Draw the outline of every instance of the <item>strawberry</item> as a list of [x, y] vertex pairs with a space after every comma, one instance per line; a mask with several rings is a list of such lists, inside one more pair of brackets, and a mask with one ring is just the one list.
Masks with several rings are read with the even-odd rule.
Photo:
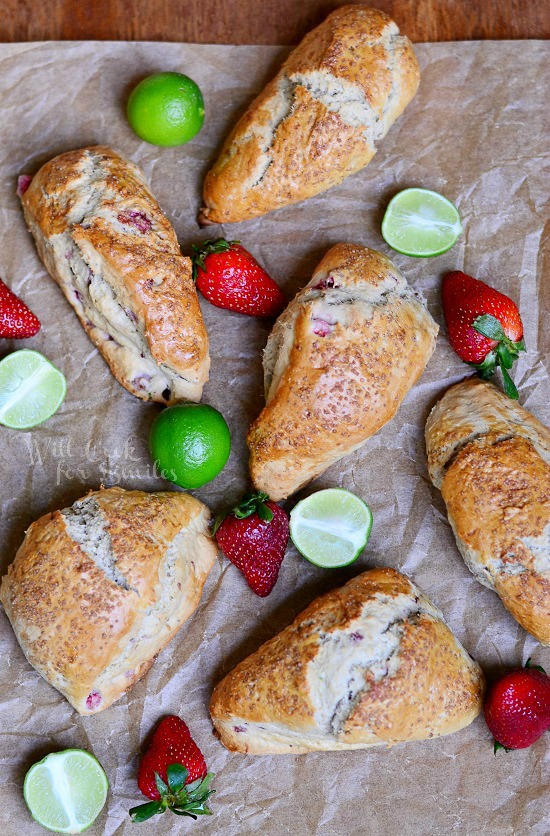
[[228, 241], [221, 238], [204, 242], [199, 246], [193, 245], [193, 277], [199, 290], [214, 306], [258, 317], [277, 317], [286, 306], [286, 299], [282, 291], [253, 257], [238, 241]]
[[502, 677], [493, 684], [486, 695], [484, 706], [485, 719], [495, 739], [495, 753], [500, 747], [508, 750], [530, 747], [550, 726], [550, 678], [540, 666], [531, 667], [529, 659], [525, 667], [513, 670]]
[[0, 338], [20, 339], [34, 336], [39, 331], [41, 324], [38, 319], [30, 310], [7, 286], [0, 278]]
[[261, 597], [267, 596], [275, 585], [288, 541], [289, 535], [289, 522], [287, 513], [276, 504], [270, 501], [266, 493], [260, 492], [246, 495], [240, 504], [231, 511], [221, 522], [217, 522], [213, 532], [219, 546], [226, 557], [240, 569], [252, 590]]
[[138, 773], [138, 785], [142, 793], [153, 801], [133, 808], [129, 811], [133, 821], [142, 822], [168, 809], [179, 815], [195, 818], [200, 814], [211, 815], [211, 811], [206, 804], [207, 799], [214, 791], [209, 788], [213, 777], [213, 773], [208, 773], [203, 755], [191, 736], [187, 725], [177, 716], [169, 715], [161, 721], [154, 734], [150, 745], [141, 761]]
[[491, 377], [499, 365], [503, 378], [504, 390], [511, 399], [518, 399], [518, 392], [508, 373], [520, 352], [525, 350], [523, 339], [523, 326], [517, 306], [511, 299], [479, 280], [455, 270], [444, 277], [442, 288], [443, 308], [450, 344], [461, 359], [477, 368], [484, 380]]

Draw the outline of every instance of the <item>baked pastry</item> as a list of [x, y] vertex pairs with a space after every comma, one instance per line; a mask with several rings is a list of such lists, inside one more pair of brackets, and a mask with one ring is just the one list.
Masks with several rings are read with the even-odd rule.
[[421, 300], [390, 260], [378, 252], [358, 245], [338, 244], [328, 251], [318, 266], [310, 282], [294, 299], [276, 322], [268, 341], [264, 356], [266, 406], [249, 430], [250, 470], [254, 485], [276, 501], [285, 498], [313, 479], [340, 458], [358, 448], [392, 418], [406, 394], [420, 377], [434, 349], [438, 328]]
[[497, 592], [506, 608], [519, 623], [543, 644], [550, 645], [550, 431], [516, 401], [511, 400], [492, 384], [472, 377], [451, 387], [432, 410], [426, 425], [426, 438], [429, 472], [434, 485], [441, 489], [458, 548], [468, 567], [480, 583]]
[[81, 715], [103, 711], [126, 692], [146, 673], [153, 661], [197, 607], [205, 581], [218, 553], [208, 532], [209, 510], [192, 496], [177, 492], [148, 493], [114, 488], [92, 492], [69, 508], [47, 514], [31, 525], [8, 573], [2, 580], [0, 598], [27, 659], [50, 684], [59, 690]]
[[227, 138], [218, 159], [207, 175], [203, 191], [204, 205], [198, 218], [202, 224], [242, 221], [313, 196], [339, 183], [368, 164], [376, 152], [376, 146], [416, 93], [420, 76], [417, 62], [409, 40], [400, 34], [397, 25], [383, 12], [359, 4], [336, 9], [294, 49], [275, 77], [252, 103]]
[[21, 199], [26, 222], [35, 239], [39, 254], [52, 278], [58, 283], [92, 341], [99, 349], [117, 380], [129, 391], [140, 398], [169, 404], [182, 400], [199, 401], [209, 368], [208, 340], [192, 278], [191, 261], [181, 254], [175, 232], [148, 189], [141, 171], [107, 147], [97, 146], [61, 154], [44, 165], [34, 177]]
[[481, 710], [484, 685], [482, 672], [445, 625], [441, 612], [404, 576], [393, 569], [372, 569], [314, 601], [287, 627], [229, 673], [213, 692], [209, 711], [221, 742], [230, 750], [252, 754], [301, 753], [310, 751], [356, 749], [435, 737], [452, 733], [470, 724]]

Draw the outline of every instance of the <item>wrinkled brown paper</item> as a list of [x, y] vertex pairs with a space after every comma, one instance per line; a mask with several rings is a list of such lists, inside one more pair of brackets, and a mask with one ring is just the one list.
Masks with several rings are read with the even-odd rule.
[[[89, 834], [170, 834], [196, 832], [229, 836], [347, 836], [548, 834], [549, 734], [528, 750], [494, 756], [490, 736], [482, 719], [451, 737], [376, 750], [296, 756], [250, 757], [229, 754], [213, 736], [207, 708], [214, 682], [286, 624], [318, 594], [375, 565], [388, 565], [407, 572], [442, 610], [455, 633], [488, 673], [532, 659], [550, 669], [550, 654], [512, 620], [495, 594], [473, 580], [457, 552], [440, 495], [427, 478], [423, 429], [429, 409], [446, 388], [469, 372], [450, 349], [442, 328], [435, 354], [419, 384], [409, 393], [396, 417], [361, 449], [328, 470], [313, 487], [340, 485], [361, 495], [374, 510], [372, 538], [358, 562], [343, 573], [317, 570], [289, 548], [276, 588], [267, 600], [256, 598], [233, 566], [220, 557], [210, 576], [198, 611], [133, 690], [107, 711], [84, 719], [26, 663], [3, 611], [0, 615], [1, 832], [6, 836], [40, 836], [44, 831], [30, 819], [22, 798], [22, 780], [29, 765], [52, 750], [81, 746], [94, 752], [106, 770], [111, 787], [108, 804]], [[230, 124], [278, 66], [287, 49], [152, 43], [42, 43], [0, 46], [0, 274], [42, 319], [42, 331], [26, 344], [43, 352], [66, 373], [69, 393], [59, 414], [29, 433], [1, 428], [1, 570], [10, 564], [30, 522], [47, 511], [66, 506], [101, 483], [145, 490], [171, 487], [153, 474], [146, 438], [159, 407], [136, 400], [115, 381], [37, 256], [14, 193], [18, 173], [31, 173], [57, 153], [95, 143], [110, 144], [142, 167], [156, 197], [176, 228], [183, 250], [206, 237], [195, 223], [202, 178]], [[291, 296], [303, 286], [325, 250], [338, 241], [356, 241], [387, 252], [426, 299], [434, 318], [442, 325], [439, 286], [443, 272], [458, 268], [491, 282], [519, 302], [528, 349], [513, 372], [523, 405], [550, 424], [548, 239], [542, 231], [549, 179], [542, 180], [549, 126], [547, 101], [549, 49], [543, 42], [489, 42], [416, 45], [423, 73], [419, 94], [383, 141], [373, 162], [362, 172], [317, 198], [247, 223], [207, 231], [241, 239]], [[232, 453], [227, 469], [197, 495], [218, 512], [235, 501], [247, 485], [245, 430], [263, 405], [261, 355], [270, 325], [202, 304], [211, 343], [212, 371], [203, 399], [222, 411], [231, 427]], [[140, 744], [161, 715], [174, 712], [185, 718], [215, 774], [214, 817], [195, 824], [168, 814], [146, 824], [131, 824], [127, 809], [142, 801], [135, 780]], [[199, 83], [206, 101], [206, 122], [200, 135], [183, 148], [160, 149], [139, 141], [126, 124], [124, 105], [131, 87], [148, 73], [170, 69], [188, 73]], [[380, 221], [389, 197], [411, 184], [436, 189], [458, 204], [465, 232], [452, 251], [433, 260], [415, 260], [390, 252], [380, 236]], [[22, 345], [3, 341], [2, 355]]]

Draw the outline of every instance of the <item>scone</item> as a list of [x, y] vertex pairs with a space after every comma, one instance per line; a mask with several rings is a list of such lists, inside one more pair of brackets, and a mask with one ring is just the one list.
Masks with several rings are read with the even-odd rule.
[[392, 569], [373, 569], [314, 601], [291, 624], [228, 674], [213, 692], [210, 708], [213, 723], [222, 743], [230, 750], [251, 754], [300, 753], [314, 751], [357, 749], [448, 735], [470, 724], [481, 710], [484, 685], [482, 673], [445, 624], [441, 612], [403, 575]]
[[93, 492], [66, 509], [48, 514], [32, 524], [0, 588], [0, 598], [19, 642], [29, 662], [54, 687], [60, 691], [80, 714], [92, 714], [106, 709], [134, 685], [148, 670], [155, 658], [197, 608], [206, 578], [218, 553], [208, 531], [210, 513], [204, 504], [184, 493], [127, 491], [117, 487]]
[[450, 388], [432, 410], [426, 425], [426, 440], [430, 478], [441, 489], [457, 545], [466, 564], [479, 582], [497, 592], [506, 608], [519, 623], [543, 644], [550, 645], [550, 431], [516, 401], [511, 400], [492, 384], [473, 377]]
[[266, 406], [249, 430], [250, 472], [254, 485], [276, 501], [285, 498], [313, 479], [340, 458], [358, 448], [392, 418], [407, 393], [420, 377], [434, 349], [438, 328], [421, 300], [390, 260], [380, 253], [359, 245], [338, 244], [326, 253], [309, 283], [294, 299], [276, 322], [264, 354]]
[[375, 154], [377, 145], [416, 93], [420, 76], [417, 62], [409, 40], [400, 34], [397, 25], [383, 12], [359, 4], [336, 9], [294, 49], [275, 77], [249, 107], [228, 137], [215, 164], [206, 177], [203, 193], [204, 205], [198, 219], [203, 224], [242, 221], [308, 198], [329, 188], [366, 166]]
[[96, 146], [62, 154], [43, 166], [34, 177], [21, 199], [26, 222], [34, 237], [39, 254], [52, 278], [58, 283], [92, 341], [99, 349], [117, 380], [130, 392], [140, 398], [169, 404], [182, 400], [199, 401], [209, 372], [208, 340], [192, 278], [191, 261], [181, 254], [175, 232], [148, 188], [140, 170], [107, 147]]

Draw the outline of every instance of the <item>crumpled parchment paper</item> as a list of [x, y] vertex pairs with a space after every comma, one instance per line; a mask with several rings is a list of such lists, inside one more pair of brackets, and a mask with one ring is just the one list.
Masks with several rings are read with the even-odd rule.
[[[0, 45], [0, 274], [42, 319], [42, 332], [25, 343], [47, 355], [68, 377], [68, 397], [59, 413], [42, 426], [26, 433], [1, 428], [1, 570], [6, 571], [30, 522], [47, 511], [66, 506], [101, 483], [144, 489], [171, 488], [154, 475], [147, 447], [148, 429], [159, 408], [137, 400], [117, 384], [38, 258], [14, 193], [18, 173], [31, 173], [57, 153], [95, 143], [109, 144], [140, 165], [187, 253], [192, 243], [221, 234], [241, 239], [291, 296], [304, 285], [325, 250], [338, 241], [357, 241], [388, 253], [425, 298], [435, 319], [443, 326], [439, 288], [444, 271], [457, 268], [487, 280], [519, 302], [528, 350], [513, 371], [523, 405], [550, 424], [550, 298], [548, 233], [544, 236], [549, 121], [546, 95], [550, 62], [548, 44], [534, 41], [428, 44], [415, 46], [423, 72], [419, 93], [383, 141], [368, 168], [319, 197], [250, 222], [201, 232], [195, 222], [202, 179], [231, 123], [277, 68], [287, 49], [152, 43], [47, 43]], [[4, 614], [0, 612], [0, 785], [0, 828], [4, 836], [38, 836], [45, 831], [32, 821], [23, 803], [22, 784], [26, 768], [50, 751], [76, 746], [92, 750], [106, 769], [111, 788], [107, 806], [89, 834], [178, 834], [190, 831], [228, 836], [345, 836], [549, 834], [549, 735], [527, 750], [495, 757], [483, 719], [451, 737], [382, 749], [301, 756], [249, 757], [229, 754], [213, 736], [207, 708], [213, 684], [243, 658], [291, 621], [314, 597], [370, 566], [389, 565], [408, 573], [444, 612], [452, 629], [489, 675], [531, 657], [550, 669], [550, 655], [507, 614], [496, 595], [473, 580], [456, 549], [440, 495], [427, 478], [423, 429], [428, 410], [447, 387], [469, 373], [447, 344], [444, 326], [428, 368], [393, 420], [358, 451], [331, 468], [312, 487], [339, 485], [358, 493], [374, 510], [371, 541], [357, 563], [341, 573], [315, 569], [289, 547], [275, 591], [264, 601], [249, 590], [236, 568], [220, 557], [210, 576], [198, 611], [129, 694], [103, 713], [83, 719], [27, 664]], [[245, 430], [263, 404], [261, 354], [270, 325], [202, 304], [211, 343], [212, 371], [203, 399], [223, 412], [232, 432], [232, 454], [225, 472], [197, 494], [217, 512], [233, 503], [247, 486]], [[160, 716], [173, 711], [185, 718], [216, 776], [212, 818], [195, 823], [167, 814], [145, 824], [131, 824], [127, 810], [141, 800], [135, 778], [141, 743]], [[206, 122], [199, 136], [182, 148], [160, 149], [141, 142], [128, 127], [123, 110], [130, 88], [146, 74], [169, 69], [188, 73], [199, 83], [206, 100]], [[389, 197], [411, 184], [435, 189], [457, 203], [466, 231], [452, 251], [436, 259], [416, 260], [390, 252], [380, 236], [380, 222]], [[22, 346], [3, 341], [0, 355]]]

